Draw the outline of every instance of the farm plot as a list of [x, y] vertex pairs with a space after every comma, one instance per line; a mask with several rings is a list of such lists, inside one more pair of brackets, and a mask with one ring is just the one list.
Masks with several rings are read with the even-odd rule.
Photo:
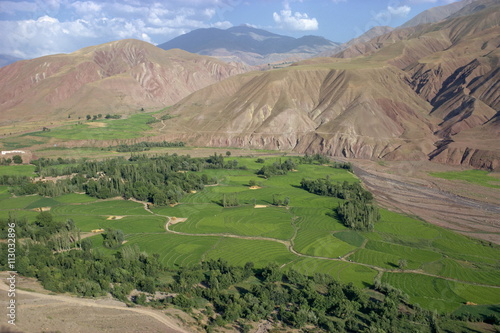
[[315, 258], [301, 258], [301, 259], [294, 261], [286, 266], [288, 268], [294, 269], [306, 275], [313, 275], [316, 273], [328, 274], [341, 281], [347, 282], [351, 282], [356, 286], [360, 288], [365, 288], [372, 285], [377, 272], [370, 268], [346, 262], [338, 261], [314, 259]]
[[335, 237], [330, 233], [325, 234], [325, 231], [321, 230], [299, 230], [295, 239], [294, 240], [294, 249], [300, 253], [314, 256], [332, 258], [336, 258], [344, 255], [351, 251], [355, 250], [357, 247], [350, 245]]
[[419, 304], [423, 307], [441, 312], [451, 312], [467, 302], [471, 302], [481, 304], [498, 304], [500, 297], [500, 288], [496, 288], [480, 286], [441, 279], [428, 276], [415, 274], [385, 273], [383, 276], [382, 281], [387, 283], [399, 289], [408, 294], [410, 298], [410, 302]]
[[85, 204], [81, 204], [65, 205], [54, 207], [52, 213], [59, 215], [108, 215], [151, 215], [144, 208], [142, 204], [136, 202], [121, 200], [105, 200], [101, 201], [98, 201]]
[[291, 220], [291, 215], [285, 208], [269, 207], [264, 210], [260, 209], [254, 209], [252, 205], [244, 207], [224, 208], [214, 207], [197, 211], [192, 210], [187, 221], [170, 227], [173, 230], [188, 233], [223, 233], [246, 236], [256, 236], [283, 239], [288, 239], [292, 236], [293, 232], [290, 222]]
[[32, 177], [34, 176], [35, 166], [33, 165], [7, 165], [3, 166], [0, 166], [0, 176], [10, 175], [15, 176], [25, 176]]
[[[145, 132], [151, 129], [147, 122], [154, 119], [151, 115], [145, 113], [132, 115], [128, 119], [106, 120], [100, 120], [92, 123], [74, 124], [60, 127], [53, 129], [49, 132], [38, 132], [28, 133], [29, 135], [34, 136], [54, 138], [66, 140], [109, 140], [135, 138], [143, 136]], [[104, 125], [102, 126], [95, 126], [96, 123]]]
[[231, 238], [221, 238], [206, 254], [205, 259], [216, 259], [221, 258], [234, 265], [243, 265], [248, 262], [253, 262], [257, 268], [263, 267], [272, 262], [276, 263], [280, 265], [287, 263], [295, 259], [297, 257], [290, 253], [284, 244], [277, 243], [277, 242], [261, 240], [250, 240]]
[[83, 216], [79, 215], [65, 215], [64, 217], [73, 219], [77, 227], [86, 232], [98, 229], [117, 229], [122, 230], [124, 234], [147, 233], [165, 233], [165, 229], [164, 227], [166, 219], [158, 216], [136, 216], [138, 215], [127, 216], [117, 219], [112, 219], [112, 216], [88, 215]]
[[349, 230], [345, 230], [347, 231], [342, 231], [334, 233], [333, 236], [345, 242], [346, 243], [356, 247], [360, 247], [364, 243], [365, 239], [361, 234], [355, 231]]
[[38, 195], [30, 195], [32, 196], [10, 197], [10, 196], [0, 200], [0, 209], [3, 210], [24, 209], [31, 204], [39, 200], [43, 199], [44, 198]]
[[399, 258], [407, 260], [408, 268], [414, 269], [419, 268], [422, 264], [432, 262], [441, 259], [442, 255], [436, 252], [416, 248], [407, 246], [384, 242], [369, 240], [364, 248], [384, 253], [385, 253], [401, 257]]
[[460, 260], [483, 263], [494, 265], [498, 264], [499, 254], [498, 248], [493, 246], [487, 246], [479, 241], [442, 229], [441, 232], [441, 237], [435, 240], [432, 245], [439, 250], [445, 253], [450, 257]]
[[65, 204], [82, 203], [88, 203], [97, 201], [98, 199], [89, 196], [85, 194], [70, 193], [72, 194], [68, 194], [60, 196], [55, 198], [58, 202]]
[[219, 237], [201, 237], [177, 235], [164, 233], [166, 234], [134, 234], [126, 237], [127, 242], [126, 246], [133, 246], [137, 244], [141, 250], [151, 253], [158, 253], [160, 256], [160, 261], [168, 267], [172, 268], [177, 267], [193, 265], [200, 262], [204, 258], [204, 254], [210, 249], [214, 247], [219, 240]]
[[429, 263], [423, 266], [424, 271], [436, 275], [458, 279], [464, 281], [486, 284], [500, 285], [500, 275], [495, 266], [484, 265], [479, 265], [475, 263], [467, 262], [459, 262], [452, 259], [446, 258], [436, 262]]
[[451, 180], [455, 180], [472, 183], [487, 187], [500, 188], [500, 178], [494, 177], [487, 171], [481, 170], [463, 170], [465, 171], [439, 172], [430, 173], [430, 175], [436, 177]]

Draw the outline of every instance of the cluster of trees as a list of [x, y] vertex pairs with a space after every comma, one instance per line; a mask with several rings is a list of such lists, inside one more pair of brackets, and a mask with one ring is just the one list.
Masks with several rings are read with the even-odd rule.
[[0, 239], [5, 239], [7, 235], [8, 226], [14, 224], [16, 227], [16, 238], [21, 240], [25, 238], [44, 245], [50, 250], [55, 251], [69, 250], [77, 244], [80, 246], [81, 239], [79, 230], [72, 219], [68, 219], [65, 221], [59, 221], [55, 219], [50, 212], [41, 212], [36, 216], [34, 221], [30, 223], [26, 217], [18, 217], [14, 212], [10, 212], [8, 218], [0, 218]]
[[273, 194], [272, 199], [272, 204], [275, 206], [285, 206], [287, 207], [290, 203], [290, 199], [288, 196], [284, 197], [284, 198], [279, 195]]
[[223, 196], [221, 202], [222, 206], [225, 207], [235, 207], [239, 206], [239, 204], [238, 193], [231, 193], [227, 194], [223, 194]]
[[109, 229], [104, 233], [102, 234], [103, 238], [103, 245], [104, 247], [112, 249], [117, 248], [121, 246], [124, 240], [124, 235], [122, 230], [110, 229]]
[[357, 200], [350, 200], [339, 204], [339, 205], [336, 209], [337, 215], [344, 225], [348, 227], [356, 230], [367, 231], [373, 231], [374, 227], [374, 224], [380, 220], [380, 214], [378, 208], [370, 204], [365, 201]]
[[270, 165], [266, 165], [262, 166], [262, 168], [257, 171], [257, 175], [260, 175], [266, 178], [270, 178], [271, 176], [278, 175], [285, 175], [290, 171], [296, 168], [296, 164], [295, 163], [292, 159], [289, 158], [284, 162], [282, 164], [281, 159], [278, 161]]
[[353, 171], [352, 166], [353, 165], [349, 162], [333, 162], [332, 167], [335, 168], [339, 169], [343, 169], [347, 170], [351, 172]]
[[305, 155], [299, 158], [300, 163], [303, 164], [311, 164], [315, 163], [322, 164], [326, 164], [330, 163], [330, 161], [328, 157], [319, 153], [317, 154], [310, 155], [306, 153]]
[[380, 214], [378, 209], [370, 203], [374, 197], [370, 192], [366, 190], [358, 183], [349, 183], [345, 180], [343, 183], [333, 182], [328, 178], [321, 178], [314, 180], [302, 179], [301, 183], [301, 187], [311, 193], [326, 196], [330, 196], [346, 200], [345, 202], [339, 204], [336, 210], [337, 216], [344, 225], [355, 230], [372, 231], [375, 223], [380, 220]]
[[94, 121], [98, 119], [102, 119], [103, 115], [102, 117], [102, 114], [94, 115], [92, 116], [88, 114], [87, 116], [86, 114], [86, 120], [89, 121], [91, 120]]
[[12, 163], [12, 159], [10, 158], [1, 158], [0, 161], [0, 166], [9, 165]]
[[321, 178], [314, 180], [306, 179], [302, 179], [301, 183], [301, 187], [311, 193], [312, 193], [324, 196], [330, 196], [342, 199], [349, 200], [371, 201], [373, 199], [373, 195], [368, 191], [363, 188], [359, 183], [350, 183], [346, 181], [342, 183], [338, 182], [333, 182], [328, 178]]
[[171, 142], [163, 141], [161, 142], [142, 142], [129, 145], [127, 144], [120, 144], [122, 145], [108, 147], [107, 150], [114, 150], [118, 152], [138, 152], [147, 151], [152, 148], [163, 147], [184, 147], [185, 143], [181, 141], [175, 142]]
[[122, 115], [116, 114], [112, 115], [110, 114], [106, 114], [105, 119], [121, 119], [122, 117]]
[[31, 182], [29, 178], [15, 179], [11, 177], [4, 181], [17, 183], [18, 186], [12, 189], [14, 194], [19, 195], [38, 194], [51, 197], [74, 192], [86, 192], [88, 195], [102, 199], [118, 196], [151, 202], [156, 205], [164, 205], [177, 202], [186, 193], [203, 189], [204, 185], [216, 183], [217, 179], [208, 177], [204, 174], [193, 173], [188, 171], [201, 171], [206, 168], [234, 168], [234, 163], [225, 163], [223, 155], [215, 155], [208, 158], [192, 158], [188, 156], [167, 155], [149, 157], [145, 155], [134, 155], [128, 160], [121, 158], [116, 158], [99, 161], [82, 160], [78, 161], [71, 160], [72, 164], [68, 164], [64, 166], [52, 164], [56, 161], [46, 160], [35, 162], [43, 175], [67, 175], [68, 177], [52, 182], [39, 181], [35, 183]]
[[9, 186], [26, 184], [27, 183], [31, 181], [31, 178], [27, 176], [11, 175], [1, 175], [0, 178], [0, 185], [9, 185]]
[[23, 160], [21, 156], [19, 155], [15, 155], [11, 158], [1, 158], [0, 161], [0, 166], [5, 165], [9, 165], [12, 163], [18, 164], [22, 164], [23, 162]]

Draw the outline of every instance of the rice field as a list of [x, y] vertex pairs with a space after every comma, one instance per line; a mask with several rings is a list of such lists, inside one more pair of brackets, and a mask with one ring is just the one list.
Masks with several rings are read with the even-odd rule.
[[[72, 219], [82, 231], [112, 228], [124, 231], [127, 246], [138, 246], [142, 251], [159, 254], [162, 262], [172, 268], [196, 264], [203, 260], [221, 258], [236, 266], [252, 261], [258, 269], [274, 262], [286, 269], [294, 269], [305, 274], [326, 273], [346, 283], [350, 282], [361, 288], [371, 287], [380, 272], [382, 281], [408, 294], [410, 301], [440, 312], [450, 312], [463, 307], [467, 301], [482, 305], [500, 304], [500, 251], [498, 246], [490, 246], [412, 217], [381, 209], [381, 220], [376, 224], [374, 232], [361, 232], [348, 229], [337, 220], [333, 210], [343, 200], [315, 195], [301, 189], [300, 182], [303, 178], [329, 177], [333, 180], [354, 182], [358, 179], [347, 171], [319, 165], [298, 165], [296, 170], [285, 176], [274, 176], [268, 179], [258, 177], [255, 173], [262, 165], [253, 158], [229, 158], [248, 168], [247, 170], [203, 170], [207, 176], [217, 178], [218, 184], [184, 196], [178, 205], [152, 208], [150, 213], [141, 203], [119, 199], [99, 200], [83, 194], [70, 194], [52, 198], [37, 196], [11, 197], [7, 186], [0, 186], [0, 218], [5, 218], [12, 211], [33, 221], [39, 207], [50, 207], [50, 212], [59, 220]], [[237, 193], [240, 206], [224, 208], [220, 204], [223, 195]], [[272, 206], [274, 195], [291, 198], [288, 208]], [[102, 248], [102, 236], [97, 235], [92, 238], [94, 246], [106, 253], [114, 251]], [[170, 224], [171, 233], [164, 228], [170, 217], [185, 218], [183, 222]], [[249, 189], [250, 180], [255, 180], [260, 188]], [[278, 161], [279, 157], [266, 158], [266, 164]], [[399, 263], [403, 258], [407, 265], [401, 271]]]

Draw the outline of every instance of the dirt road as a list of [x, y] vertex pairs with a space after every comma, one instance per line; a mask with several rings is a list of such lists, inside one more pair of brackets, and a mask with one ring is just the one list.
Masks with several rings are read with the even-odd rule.
[[[24, 332], [58, 331], [87, 332], [93, 332], [102, 331], [103, 326], [109, 328], [108, 332], [118, 332], [126, 321], [137, 323], [143, 322], [142, 325], [149, 325], [147, 332], [184, 333], [190, 333], [160, 311], [144, 308], [129, 308], [123, 303], [108, 299], [103, 300], [79, 298], [65, 295], [49, 295], [36, 292], [16, 289], [16, 302], [18, 306], [18, 317], [16, 329], [20, 329]], [[3, 278], [0, 287], [2, 298], [2, 304], [5, 300], [8, 288]], [[135, 329], [129, 324], [124, 325], [130, 328], [129, 332], [140, 332], [141, 328]], [[63, 315], [62, 311], [71, 309], [71, 316]], [[114, 318], [122, 321], [121, 325], [117, 324]], [[153, 319], [153, 323], [145, 318]], [[52, 314], [56, 312], [57, 318]]]

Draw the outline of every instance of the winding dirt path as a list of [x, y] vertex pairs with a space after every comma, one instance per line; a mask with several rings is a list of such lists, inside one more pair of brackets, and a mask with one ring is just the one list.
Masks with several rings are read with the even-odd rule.
[[[350, 261], [348, 257], [361, 248], [365, 248], [364, 247], [368, 241], [366, 238], [361, 247], [350, 252], [339, 258], [334, 258], [309, 255], [298, 252], [293, 248], [293, 240], [288, 241], [279, 239], [255, 236], [245, 236], [221, 233], [209, 233], [205, 234], [189, 233], [174, 231], [169, 228], [171, 223], [170, 217], [153, 213], [155, 215], [167, 218], [165, 226], [166, 231], [173, 234], [188, 236], [203, 237], [221, 237], [234, 238], [248, 240], [260, 240], [277, 242], [286, 246], [291, 253], [299, 257], [316, 259], [334, 261], [348, 262], [348, 263], [367, 267], [376, 270], [380, 276], [384, 273], [410, 273], [423, 275], [442, 279], [450, 281], [479, 286], [496, 288], [500, 288], [500, 286], [483, 284], [475, 282], [456, 279], [428, 273], [421, 270], [412, 270], [388, 269], [369, 264]], [[292, 224], [294, 226], [293, 221]]]
[[[129, 308], [122, 302], [123, 306], [114, 305], [110, 305], [99, 303], [99, 300], [91, 299], [79, 298], [63, 295], [49, 295], [31, 291], [16, 289], [16, 294], [32, 296], [36, 298], [51, 301], [63, 302], [69, 305], [83, 306], [104, 309], [108, 309], [132, 312], [151, 317], [163, 324], [167, 333], [190, 333], [181, 327], [174, 321], [165, 315], [156, 311], [144, 308]], [[0, 288], [2, 292], [6, 292], [9, 290], [8, 286], [4, 283], [6, 279], [2, 279], [4, 282], [0, 283]], [[22, 307], [23, 303], [18, 305]]]

